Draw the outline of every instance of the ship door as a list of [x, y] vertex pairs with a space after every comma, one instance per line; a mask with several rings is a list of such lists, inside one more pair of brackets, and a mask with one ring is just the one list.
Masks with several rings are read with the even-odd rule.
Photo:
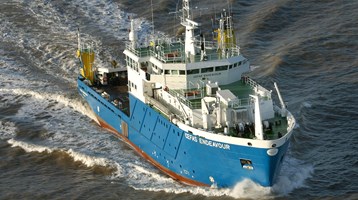
[[122, 121], [121, 124], [122, 129], [122, 133], [127, 139], [128, 137], [128, 124], [124, 121]]

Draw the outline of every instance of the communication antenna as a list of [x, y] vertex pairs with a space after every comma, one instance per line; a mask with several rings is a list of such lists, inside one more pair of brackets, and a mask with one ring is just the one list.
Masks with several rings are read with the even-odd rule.
[[154, 35], [154, 20], [153, 7], [153, 1], [151, 0], [151, 8], [152, 22], [152, 35]]
[[[183, 11], [179, 9], [179, 1], [181, 0], [178, 0], [177, 4], [176, 2], [176, 7], [175, 11], [167, 13], [170, 14], [168, 15], [174, 14], [173, 22], [175, 23], [172, 24], [175, 24], [176, 18], [177, 20], [178, 16], [177, 14]], [[173, 27], [173, 31], [174, 35], [176, 34], [175, 25]]]
[[228, 3], [228, 8], [229, 16], [233, 15], [232, 14], [232, 6], [229, 0], [227, 1]]

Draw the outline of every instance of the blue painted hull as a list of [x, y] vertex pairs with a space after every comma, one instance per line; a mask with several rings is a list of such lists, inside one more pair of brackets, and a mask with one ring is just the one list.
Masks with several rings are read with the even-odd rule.
[[[102, 124], [114, 132], [128, 143], [140, 154], [151, 162], [160, 169], [172, 177], [188, 184], [197, 185], [213, 185], [213, 180], [218, 187], [233, 187], [237, 183], [245, 179], [250, 179], [263, 186], [272, 186], [280, 169], [283, 157], [288, 147], [289, 141], [278, 148], [278, 153], [274, 156], [269, 156], [266, 148], [259, 148], [229, 144], [218, 143], [196, 136], [189, 132], [185, 132], [175, 125], [149, 106], [133, 96], [129, 94], [130, 110], [130, 115], [128, 116], [85, 84], [78, 78], [78, 88], [81, 95], [87, 102]], [[244, 159], [251, 160], [253, 169], [244, 168], [239, 159]]]

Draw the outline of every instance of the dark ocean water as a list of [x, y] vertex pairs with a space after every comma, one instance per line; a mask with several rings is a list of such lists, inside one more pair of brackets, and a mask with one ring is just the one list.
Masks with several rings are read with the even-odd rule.
[[[0, 6], [0, 199], [235, 199], [358, 199], [358, 1], [341, 0], [307, 1], [286, 0], [230, 1], [242, 52], [256, 69], [251, 76], [270, 89], [274, 81], [278, 82], [284, 98], [298, 123], [277, 184], [271, 188], [265, 188], [248, 181], [239, 182], [235, 188], [217, 189], [190, 187], [176, 182], [164, 175], [141, 158], [120, 141], [96, 124], [91, 113], [77, 93], [75, 80], [78, 72], [78, 63], [74, 57], [77, 45], [76, 30], [80, 28], [84, 39], [94, 41], [97, 52], [96, 65], [107, 65], [114, 59], [123, 62], [123, 42], [127, 39], [130, 15], [134, 18], [142, 39], [151, 32], [151, 3], [147, 0], [86, 0], [59, 1], [43, 0], [1, 0]], [[168, 13], [175, 11], [178, 0], [153, 0], [155, 31], [162, 30], [161, 34], [173, 36], [178, 32], [176, 15]], [[211, 27], [211, 17], [228, 6], [226, 1], [197, 1], [192, 2], [198, 8], [195, 17], [206, 21], [202, 27]]]

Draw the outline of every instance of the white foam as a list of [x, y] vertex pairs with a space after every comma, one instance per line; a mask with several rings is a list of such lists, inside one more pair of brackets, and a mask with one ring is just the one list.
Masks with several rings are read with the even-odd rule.
[[[55, 101], [63, 105], [64, 106], [69, 107], [80, 113], [89, 117], [93, 120], [97, 121], [97, 120], [93, 113], [82, 102], [78, 98], [76, 99], [71, 99], [67, 97], [62, 94], [56, 94], [48, 93], [44, 91], [38, 92], [33, 90], [20, 88], [16, 88], [12, 89], [0, 89], [0, 92], [12, 94], [20, 96], [30, 95], [32, 97], [37, 100], [49, 102], [50, 100]], [[30, 100], [29, 104], [33, 107], [33, 100]], [[43, 103], [45, 102], [40, 102]]]
[[79, 152], [72, 149], [64, 149], [55, 147], [51, 147], [37, 144], [33, 144], [29, 142], [21, 141], [14, 139], [9, 139], [7, 142], [13, 147], [19, 147], [28, 152], [50, 153], [55, 152], [53, 151], [58, 151], [66, 153], [71, 157], [72, 157], [74, 161], [78, 161], [84, 164], [85, 166], [90, 167], [96, 166], [113, 167], [118, 167], [118, 165], [112, 161], [104, 157], [99, 157], [91, 155], [88, 155], [82, 152]]
[[303, 162], [291, 157], [289, 157], [284, 159], [284, 161], [281, 172], [275, 185], [271, 187], [264, 187], [248, 179], [246, 179], [238, 183], [232, 188], [223, 188], [219, 189], [202, 187], [195, 187], [187, 186], [168, 180], [168, 177], [160, 175], [155, 176], [151, 176], [152, 172], [146, 172], [148, 170], [136, 167], [137, 172], [132, 172], [138, 174], [148, 174], [143, 176], [140, 183], [129, 183], [134, 189], [139, 190], [153, 191], [157, 192], [161, 191], [178, 194], [183, 193], [191, 193], [195, 195], [199, 194], [210, 197], [211, 196], [228, 196], [236, 198], [255, 199], [271, 199], [280, 196], [286, 196], [295, 189], [305, 187], [304, 182], [306, 179], [310, 177], [313, 172], [313, 168], [309, 165], [304, 164]]
[[7, 142], [13, 146], [11, 147], [19, 147], [26, 151], [27, 152], [37, 152], [41, 153], [45, 152], [50, 153], [57, 149], [53, 148], [50, 148], [45, 146], [37, 145], [22, 141], [14, 140], [16, 139], [9, 139]]
[[155, 191], [156, 192], [163, 191], [169, 193], [181, 194], [182, 193], [191, 193], [195, 195], [214, 196], [230, 196], [235, 198], [258, 199], [270, 199], [279, 196], [285, 196], [297, 188], [305, 187], [304, 181], [312, 175], [313, 168], [294, 158], [289, 158], [284, 162], [278, 182], [272, 187], [264, 187], [257, 184], [250, 180], [246, 179], [241, 182], [236, 184], [234, 188], [230, 189], [216, 189], [204, 187], [195, 187], [183, 185], [164, 175], [154, 168], [145, 163], [143, 163], [138, 160], [129, 160], [127, 159], [134, 155], [123, 155], [117, 154], [118, 156], [111, 154], [106, 154], [99, 156], [91, 155], [71, 148], [67, 149], [55, 147], [50, 147], [42, 145], [34, 144], [27, 142], [11, 139], [7, 142], [14, 147], [19, 147], [28, 152], [50, 153], [54, 151], [61, 151], [66, 153], [74, 159], [74, 161], [79, 161], [88, 167], [101, 166], [110, 167], [116, 169], [111, 178], [114, 181], [119, 178], [124, 178], [130, 186], [137, 190]]
[[235, 198], [257, 199], [264, 199], [271, 198], [272, 196], [272, 192], [271, 187], [264, 187], [250, 180], [246, 179], [241, 182], [236, 184], [234, 188], [230, 191], [228, 195]]
[[91, 155], [87, 155], [83, 153], [74, 151], [73, 149], [70, 149], [65, 151], [67, 153], [76, 161], [79, 161], [84, 164], [88, 167], [99, 166], [108, 166], [112, 167], [115, 166], [113, 162], [106, 158], [102, 157], [95, 157]]

